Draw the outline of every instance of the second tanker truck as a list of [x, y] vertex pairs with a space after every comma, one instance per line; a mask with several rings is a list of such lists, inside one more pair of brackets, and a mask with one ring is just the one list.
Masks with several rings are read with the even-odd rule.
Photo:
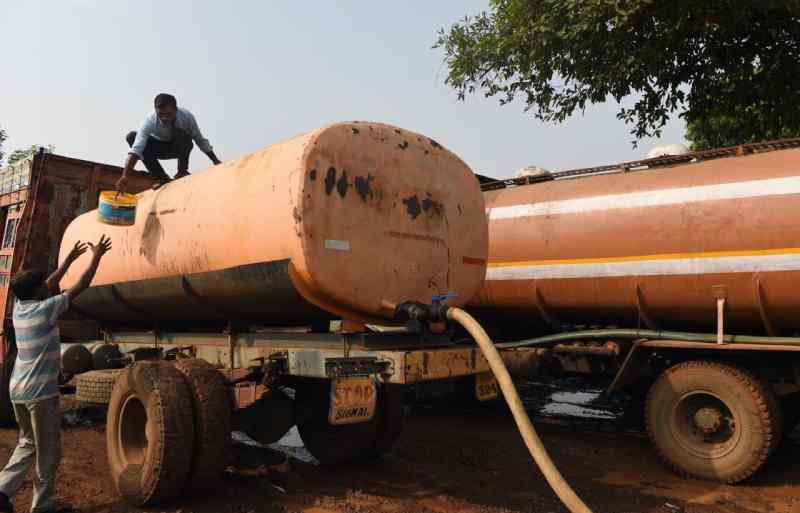
[[608, 391], [646, 392], [645, 415], [648, 434], [666, 464], [683, 474], [732, 483], [745, 479], [757, 471], [800, 418], [800, 338], [796, 338], [800, 325], [800, 140], [786, 140], [608, 166], [484, 183], [490, 245], [486, 283], [470, 306], [504, 348], [539, 348], [540, 369], [607, 375], [613, 379]]

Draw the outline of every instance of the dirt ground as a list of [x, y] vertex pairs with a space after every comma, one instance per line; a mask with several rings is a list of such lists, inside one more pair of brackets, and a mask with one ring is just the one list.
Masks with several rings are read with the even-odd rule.
[[[191, 496], [149, 511], [177, 513], [253, 513], [282, 512], [325, 513], [384, 513], [527, 512], [560, 513], [565, 511], [530, 460], [511, 418], [501, 409], [449, 408], [416, 408], [406, 420], [404, 433], [393, 452], [380, 461], [332, 469], [292, 460], [286, 473], [275, 472], [274, 464], [283, 460], [283, 454], [236, 444], [229, 471], [217, 488], [203, 496]], [[800, 511], [800, 464], [800, 444], [786, 444], [761, 473], [745, 483], [732, 486], [682, 479], [665, 470], [657, 461], [645, 436], [635, 430], [621, 429], [615, 420], [602, 418], [583, 423], [539, 415], [536, 424], [557, 465], [595, 513], [728, 513], [765, 512], [786, 513]], [[106, 460], [102, 412], [88, 413], [63, 431], [64, 454], [58, 481], [58, 497], [84, 513], [127, 512], [140, 511], [122, 502], [113, 489]], [[16, 429], [1, 429], [0, 434], [0, 462], [6, 461], [16, 442]], [[31, 491], [29, 481], [14, 500], [17, 511], [27, 512]], [[76, 406], [67, 399], [63, 403], [65, 410]]]

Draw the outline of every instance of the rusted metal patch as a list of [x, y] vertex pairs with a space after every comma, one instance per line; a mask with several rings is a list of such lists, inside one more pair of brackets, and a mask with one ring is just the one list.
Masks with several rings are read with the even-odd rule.
[[476, 265], [483, 266], [487, 265], [487, 261], [486, 259], [471, 257], [464, 256], [462, 259], [462, 262], [467, 265]]
[[405, 379], [407, 383], [470, 375], [479, 372], [485, 372], [489, 371], [488, 363], [477, 348], [458, 348], [460, 349], [444, 350], [414, 351], [406, 354], [405, 371]]
[[234, 393], [235, 407], [238, 409], [242, 409], [251, 405], [255, 402], [266, 392], [266, 388], [264, 385], [253, 382], [246, 382], [244, 383], [239, 383], [234, 386]]
[[444, 239], [440, 237], [422, 235], [392, 231], [388, 231], [387, 234], [392, 237], [414, 240], [424, 241], [443, 244], [445, 243]]

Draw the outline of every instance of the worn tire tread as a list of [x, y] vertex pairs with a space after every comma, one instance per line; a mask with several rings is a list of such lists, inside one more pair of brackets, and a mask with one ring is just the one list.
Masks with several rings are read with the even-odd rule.
[[672, 375], [688, 370], [700, 370], [723, 373], [736, 379], [747, 389], [758, 405], [760, 420], [764, 429], [763, 434], [767, 442], [752, 463], [744, 470], [732, 476], [719, 481], [729, 484], [733, 484], [744, 480], [750, 477], [762, 467], [768, 457], [781, 439], [782, 419], [780, 404], [774, 395], [754, 373], [741, 367], [730, 364], [704, 360], [693, 360], [674, 365], [662, 373], [651, 387], [648, 393], [645, 411], [646, 423], [648, 434], [660, 458], [665, 465], [677, 474], [686, 477], [704, 477], [692, 474], [669, 459], [656, 442], [652, 408], [654, 392], [661, 382], [666, 381]]
[[192, 489], [201, 490], [218, 483], [227, 466], [231, 436], [231, 418], [232, 414], [231, 397], [224, 377], [219, 371], [206, 361], [197, 359], [180, 359], [175, 361], [175, 366], [185, 377], [191, 391], [193, 412], [195, 425], [195, 446], [187, 486]]
[[[107, 441], [112, 477], [119, 492], [125, 500], [137, 506], [149, 506], [178, 497], [184, 490], [191, 464], [194, 442], [194, 425], [189, 387], [183, 375], [172, 364], [157, 361], [138, 362], [121, 372], [113, 389], [109, 414], [107, 418]], [[149, 450], [155, 456], [150, 460], [146, 460], [144, 465], [125, 464], [117, 460], [117, 425], [118, 411], [125, 396], [132, 389], [135, 393], [137, 386], [141, 390], [149, 390], [148, 397], [137, 397], [144, 403], [148, 413], [148, 424], [153, 422], [156, 436], [148, 440]]]
[[75, 393], [76, 400], [86, 403], [99, 404], [108, 404], [110, 400], [114, 385], [121, 370], [117, 369], [101, 370], [89, 371], [78, 375], [75, 379], [76, 388]]

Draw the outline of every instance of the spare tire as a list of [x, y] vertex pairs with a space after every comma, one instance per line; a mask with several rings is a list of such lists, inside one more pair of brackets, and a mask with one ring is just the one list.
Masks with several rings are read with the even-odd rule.
[[120, 369], [105, 369], [86, 372], [78, 375], [75, 379], [76, 388], [75, 393], [75, 398], [79, 401], [87, 403], [100, 404], [109, 404], [111, 397], [114, 384], [121, 371]]
[[189, 474], [194, 446], [194, 426], [191, 393], [187, 382], [182, 373], [169, 363], [157, 361], [143, 361], [121, 371], [114, 386], [107, 416], [106, 437], [108, 457], [113, 481], [120, 495], [127, 501], [137, 506], [148, 506], [177, 497], [184, 489]]
[[195, 490], [208, 490], [208, 487], [217, 485], [227, 467], [231, 434], [232, 398], [223, 375], [207, 361], [196, 359], [179, 359], [174, 362], [175, 367], [184, 375], [190, 388], [194, 418], [195, 441], [194, 450], [188, 482], [188, 486]]
[[92, 369], [92, 354], [83, 344], [62, 344], [61, 349], [61, 368], [63, 373], [67, 376], [77, 375], [88, 371]]
[[100, 344], [93, 349], [91, 359], [92, 357], [92, 368], [97, 370], [118, 368], [120, 366], [117, 362], [123, 356], [117, 345], [111, 344]]

